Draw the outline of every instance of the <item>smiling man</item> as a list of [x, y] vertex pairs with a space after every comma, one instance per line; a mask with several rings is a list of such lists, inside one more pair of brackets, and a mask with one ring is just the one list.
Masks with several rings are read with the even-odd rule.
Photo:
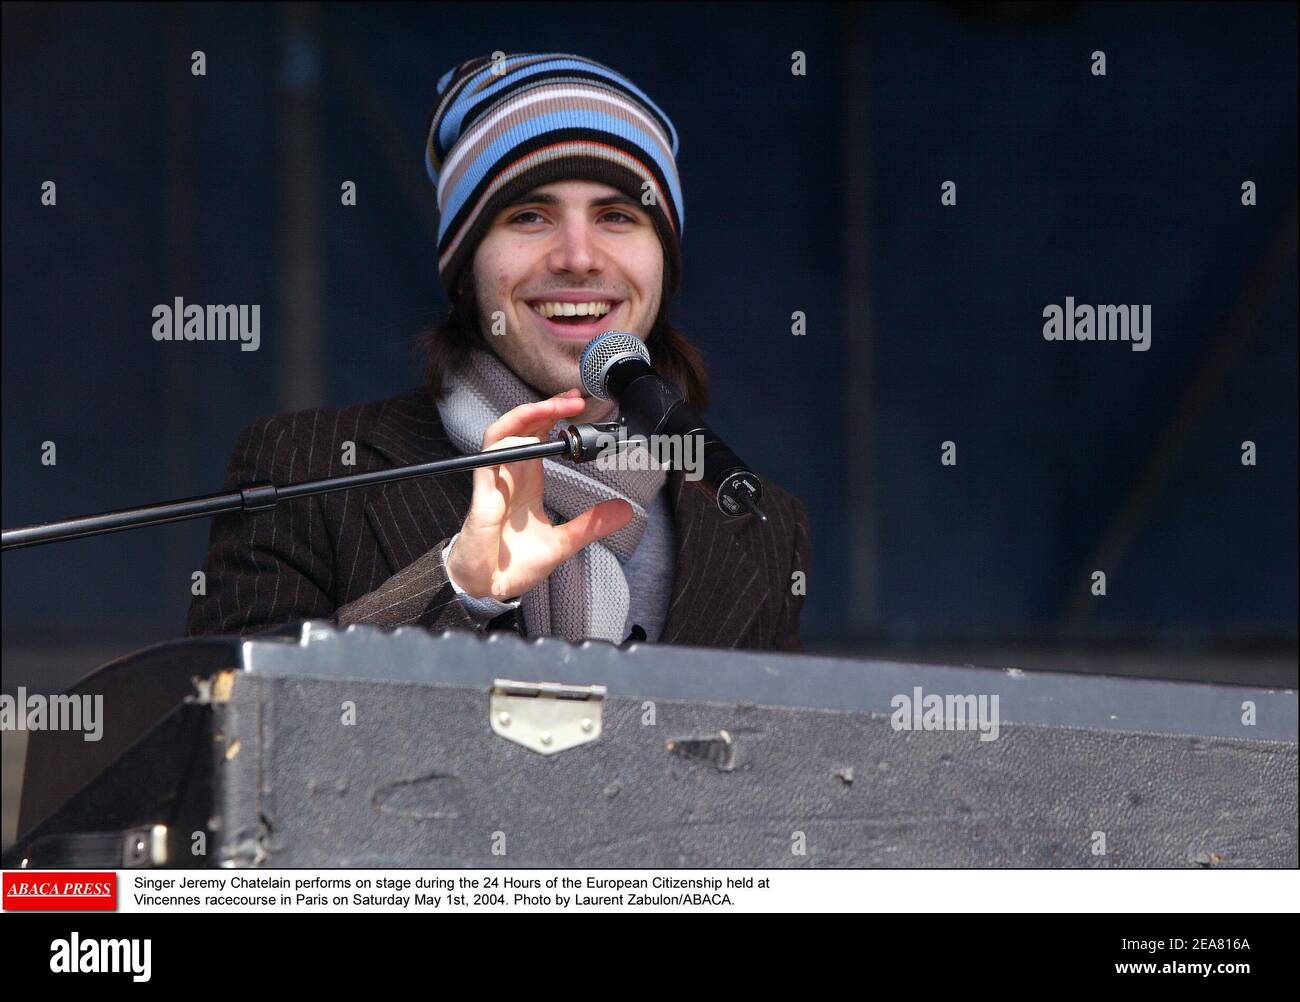
[[[653, 327], [663, 301], [664, 255], [649, 212], [637, 201], [603, 183], [575, 180], [534, 188], [503, 208], [479, 245], [474, 262], [477, 301], [481, 312], [502, 311], [506, 331], [517, 331], [522, 336], [500, 337], [491, 344], [495, 354], [522, 379], [542, 393], [558, 393], [579, 385], [578, 366], [585, 347], [598, 334], [608, 330], [635, 332], [644, 339]], [[613, 405], [591, 397], [577, 421], [603, 421]]]
[[[578, 363], [586, 344], [605, 330], [627, 331], [645, 342], [657, 372], [677, 385], [697, 413], [707, 406], [708, 380], [702, 357], [666, 315], [681, 278], [682, 195], [676, 165], [678, 136], [668, 117], [628, 79], [598, 63], [572, 54], [478, 57], [451, 69], [439, 81], [425, 146], [425, 167], [438, 192], [440, 277], [452, 309], [426, 336], [426, 385], [386, 400], [342, 409], [320, 409], [259, 419], [242, 431], [227, 473], [228, 486], [264, 480], [279, 484], [412, 464], [550, 438], [565, 424], [618, 419], [618, 406], [583, 394]], [[727, 517], [683, 472], [640, 462], [613, 468], [553, 457], [298, 499], [256, 516], [223, 515], [213, 522], [203, 593], [191, 604], [188, 633], [255, 632], [304, 618], [395, 627], [513, 629], [523, 635], [800, 651], [799, 622], [810, 555], [807, 516], [798, 499], [766, 480], [763, 506], [769, 520]]]

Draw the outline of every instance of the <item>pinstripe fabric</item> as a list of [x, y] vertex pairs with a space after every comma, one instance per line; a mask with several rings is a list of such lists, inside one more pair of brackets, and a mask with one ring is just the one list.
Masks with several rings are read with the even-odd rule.
[[[212, 523], [205, 569], [207, 594], [194, 598], [189, 611], [186, 635], [260, 632], [309, 617], [339, 624], [367, 623], [389, 628], [413, 624], [434, 629], [476, 627], [448, 580], [440, 552], [463, 523], [472, 496], [472, 473], [465, 471], [294, 499], [264, 513], [219, 515]], [[770, 522], [725, 518], [698, 488], [673, 472], [665, 488], [671, 501], [678, 549], [667, 618], [659, 643], [711, 647], [800, 650], [799, 617], [804, 598], [791, 591], [792, 572], [810, 569], [810, 539], [806, 514], [799, 500], [767, 480], [763, 505]], [[431, 393], [422, 386], [386, 400], [339, 409], [317, 409], [256, 419], [239, 433], [227, 471], [226, 489], [261, 480], [279, 485], [449, 458], [459, 454], [444, 432]], [[355, 443], [355, 465], [343, 466], [345, 443]]]

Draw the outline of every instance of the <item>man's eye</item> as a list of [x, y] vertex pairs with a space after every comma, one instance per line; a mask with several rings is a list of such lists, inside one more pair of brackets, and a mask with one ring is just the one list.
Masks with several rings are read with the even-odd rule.
[[[600, 219], [620, 224], [630, 223], [635, 224], [640, 222], [639, 218], [621, 210], [612, 210], [602, 215]], [[526, 224], [535, 221], [528, 217], [535, 217], [539, 222], [543, 218], [534, 210], [526, 210], [519, 213], [510, 219], [511, 224], [521, 223]]]

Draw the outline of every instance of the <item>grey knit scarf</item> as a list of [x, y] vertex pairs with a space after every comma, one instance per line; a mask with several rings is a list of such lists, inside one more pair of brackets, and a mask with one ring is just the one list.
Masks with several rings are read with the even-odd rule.
[[[616, 469], [605, 461], [577, 464], [565, 457], [544, 459], [544, 508], [553, 524], [569, 521], [602, 501], [619, 497], [631, 503], [635, 514], [629, 525], [577, 552], [522, 598], [524, 626], [527, 636], [558, 636], [572, 642], [592, 638], [622, 642], [631, 596], [621, 562], [632, 556], [647, 526], [649, 506], [666, 481], [666, 470], [647, 455], [642, 462], [619, 464], [630, 468]], [[508, 410], [543, 398], [490, 351], [474, 350], [470, 364], [447, 380], [447, 392], [437, 405], [444, 428], [462, 455], [482, 451], [483, 436], [488, 426]], [[549, 436], [555, 440], [563, 422]], [[604, 420], [616, 420], [616, 410]]]

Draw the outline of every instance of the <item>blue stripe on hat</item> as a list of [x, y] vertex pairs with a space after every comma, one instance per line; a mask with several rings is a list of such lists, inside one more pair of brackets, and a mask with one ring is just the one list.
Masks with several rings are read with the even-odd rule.
[[498, 142], [491, 143], [465, 171], [441, 214], [439, 236], [444, 235], [447, 224], [455, 217], [488, 173], [495, 170], [516, 147], [526, 141], [557, 130], [581, 128], [614, 135], [635, 145], [640, 154], [653, 160], [667, 182], [680, 229], [684, 227], [681, 190], [674, 163], [661, 155], [659, 143], [640, 129], [615, 116], [575, 108], [527, 119], [505, 134], [508, 139], [503, 148]]
[[[668, 117], [646, 94], [624, 77], [596, 63], [577, 57], [549, 59], [511, 70], [508, 56], [504, 63], [508, 70], [499, 74], [493, 72], [494, 63], [475, 74], [462, 88], [438, 126], [436, 140], [440, 160], [445, 160], [447, 153], [459, 137], [466, 113], [505, 88], [526, 89], [525, 80], [540, 73], [558, 69], [576, 69], [586, 71], [602, 77], [633, 95], [659, 116], [668, 131], [669, 144], [674, 157], [678, 152], [678, 139], [676, 131]], [[477, 92], [475, 87], [493, 77], [497, 78], [496, 82]]]

